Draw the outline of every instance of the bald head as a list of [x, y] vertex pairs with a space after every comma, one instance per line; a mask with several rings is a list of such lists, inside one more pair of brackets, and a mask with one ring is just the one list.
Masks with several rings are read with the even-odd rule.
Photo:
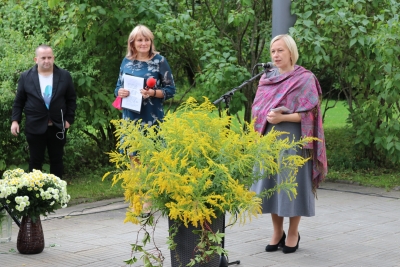
[[52, 73], [53, 71], [54, 58], [53, 51], [51, 47], [47, 45], [41, 45], [36, 48], [35, 52], [35, 56], [34, 60], [38, 66], [38, 73], [43, 74], [47, 75]]

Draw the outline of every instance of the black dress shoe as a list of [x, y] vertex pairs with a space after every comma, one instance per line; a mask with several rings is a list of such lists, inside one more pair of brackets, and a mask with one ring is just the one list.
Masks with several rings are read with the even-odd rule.
[[282, 237], [280, 240], [276, 245], [270, 245], [270, 244], [266, 246], [265, 250], [268, 252], [270, 252], [277, 251], [278, 247], [284, 247], [285, 245], [285, 243], [286, 235], [284, 231]]
[[298, 233], [298, 241], [296, 246], [295, 247], [291, 247], [284, 245], [284, 246], [282, 250], [282, 252], [286, 254], [289, 253], [294, 253], [298, 248], [299, 246], [300, 236]]

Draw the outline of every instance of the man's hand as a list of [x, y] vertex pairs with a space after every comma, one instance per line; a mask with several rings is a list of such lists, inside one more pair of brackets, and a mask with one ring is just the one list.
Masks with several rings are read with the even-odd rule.
[[67, 121], [65, 121], [65, 125], [64, 128], [67, 129], [70, 127], [70, 123]]
[[14, 136], [18, 136], [20, 129], [19, 130], [19, 125], [17, 121], [13, 121], [11, 127], [11, 132]]

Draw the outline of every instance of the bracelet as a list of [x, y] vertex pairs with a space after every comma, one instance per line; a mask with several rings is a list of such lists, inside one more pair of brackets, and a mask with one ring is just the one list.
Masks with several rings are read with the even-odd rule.
[[156, 95], [156, 89], [154, 89], [154, 92], [153, 97], [157, 96]]

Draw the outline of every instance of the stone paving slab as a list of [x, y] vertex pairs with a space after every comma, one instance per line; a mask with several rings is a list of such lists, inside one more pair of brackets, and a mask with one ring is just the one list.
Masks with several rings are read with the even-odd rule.
[[[240, 260], [240, 265], [229, 265], [239, 267], [322, 266], [374, 266], [385, 267], [400, 266], [400, 191], [392, 191], [388, 192], [383, 189], [336, 183], [323, 183], [318, 191], [318, 199], [316, 203], [316, 216], [308, 218], [303, 217], [300, 226], [301, 240], [297, 252], [292, 254], [283, 254], [280, 250], [270, 253], [264, 251], [273, 230], [269, 214], [262, 215], [242, 226], [227, 227], [226, 232], [225, 247], [229, 250], [229, 262]], [[122, 198], [91, 203], [86, 203], [59, 210], [54, 214], [42, 219], [45, 238], [45, 248], [42, 253], [35, 255], [23, 255], [18, 253], [16, 246], [18, 227], [13, 223], [13, 236], [10, 242], [0, 244], [0, 267], [78, 267], [119, 267], [127, 265], [123, 262], [131, 256], [130, 244], [134, 242], [139, 228], [131, 223], [123, 224], [127, 205]], [[168, 223], [166, 219], [162, 218], [155, 233], [158, 245], [165, 257], [164, 267], [170, 267], [170, 253], [165, 243]], [[134, 267], [144, 266], [142, 263], [135, 263]], [[288, 220], [285, 220], [285, 230], [288, 226]]]

